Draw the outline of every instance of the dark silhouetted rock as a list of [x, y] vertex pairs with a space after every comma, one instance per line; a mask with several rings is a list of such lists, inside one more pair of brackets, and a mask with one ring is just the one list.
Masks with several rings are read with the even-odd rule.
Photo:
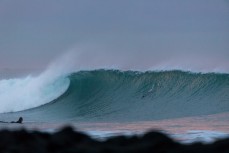
[[192, 144], [180, 144], [164, 134], [156, 131], [149, 132], [141, 136], [119, 136], [108, 138], [107, 140], [101, 141], [90, 138], [88, 135], [78, 132], [74, 131], [71, 127], [66, 127], [58, 132], [51, 134], [37, 131], [29, 132], [25, 130], [16, 131], [12, 131], [4, 130], [0, 131], [0, 152], [3, 153], [61, 153], [229, 153], [229, 139], [219, 140], [211, 144], [194, 143]]

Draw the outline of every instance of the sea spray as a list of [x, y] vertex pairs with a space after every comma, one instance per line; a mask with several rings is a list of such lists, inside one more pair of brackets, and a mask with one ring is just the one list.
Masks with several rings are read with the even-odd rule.
[[143, 72], [148, 71], [169, 71], [176, 70], [196, 72], [207, 73], [215, 72], [216, 73], [229, 73], [229, 67], [228, 69], [229, 62], [225, 56], [219, 59], [215, 56], [206, 57], [206, 54], [171, 54], [171, 56], [168, 56], [168, 52], [165, 56], [158, 56], [154, 54], [150, 51], [144, 51], [142, 50], [129, 52], [125, 52], [125, 50], [116, 50], [102, 46], [88, 43], [74, 46], [61, 56], [58, 60], [59, 65], [62, 65], [69, 70], [71, 69], [71, 72], [75, 72], [83, 70], [109, 69], [117, 69], [123, 71], [139, 71]]

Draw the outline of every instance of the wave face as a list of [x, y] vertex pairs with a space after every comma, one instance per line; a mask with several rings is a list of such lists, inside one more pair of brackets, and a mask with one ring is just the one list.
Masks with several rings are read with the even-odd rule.
[[207, 74], [178, 71], [146, 72], [141, 72], [127, 71], [123, 72], [116, 70], [96, 70], [92, 71], [83, 71], [71, 74], [69, 77], [70, 83], [68, 90], [61, 96], [57, 99], [47, 104], [40, 107], [20, 112], [18, 114], [26, 116], [32, 120], [48, 121], [52, 120], [75, 121], [134, 121], [153, 120], [191, 116], [195, 116], [211, 114], [225, 112], [229, 111], [229, 74], [225, 74], [207, 73]]

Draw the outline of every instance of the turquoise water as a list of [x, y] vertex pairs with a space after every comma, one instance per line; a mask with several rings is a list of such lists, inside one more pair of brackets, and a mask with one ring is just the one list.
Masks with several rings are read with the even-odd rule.
[[[12, 116], [23, 116], [31, 121], [48, 122], [52, 121], [65, 122], [80, 122], [84, 121], [97, 122], [125, 122], [146, 121], [150, 121], [174, 118], [179, 118], [183, 117], [207, 115], [221, 113], [229, 111], [229, 74], [209, 73], [196, 73], [180, 71], [137, 72], [133, 71], [105, 70], [95, 70], [93, 71], [82, 71], [68, 75], [67, 77], [70, 81], [70, 84], [67, 90], [57, 98], [41, 106], [20, 111], [20, 112], [1, 114], [2, 118], [9, 118]], [[57, 92], [54, 90], [47, 90], [50, 92]]]

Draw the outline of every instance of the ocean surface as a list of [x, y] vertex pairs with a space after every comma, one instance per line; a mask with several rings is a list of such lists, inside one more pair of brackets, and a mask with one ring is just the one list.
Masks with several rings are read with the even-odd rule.
[[123, 134], [140, 134], [153, 129], [159, 130], [169, 134], [173, 137], [184, 142], [202, 141], [207, 142], [212, 141], [217, 138], [222, 138], [228, 136], [229, 130], [229, 74], [223, 73], [199, 73], [179, 70], [161, 71], [148, 71], [144, 72], [134, 71], [106, 70], [103, 69], [99, 70], [93, 70], [73, 72], [65, 74], [54, 74], [50, 72], [45, 72], [38, 76], [30, 76], [18, 78], [4, 79], [0, 80], [0, 121], [16, 121], [21, 115], [24, 119], [24, 125], [15, 125], [4, 123], [0, 123], [0, 128], [20, 128], [37, 129], [47, 131], [53, 131], [65, 125], [70, 125], [95, 137], [102, 138], [109, 136]]

